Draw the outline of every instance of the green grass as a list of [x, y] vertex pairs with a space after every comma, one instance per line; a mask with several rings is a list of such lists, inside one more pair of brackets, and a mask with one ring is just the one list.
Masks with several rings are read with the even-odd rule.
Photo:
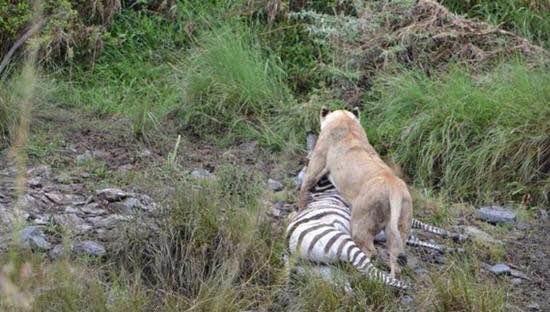
[[434, 272], [432, 275], [432, 282], [435, 287], [435, 297], [432, 302], [433, 306], [430, 308], [436, 311], [478, 311], [482, 312], [499, 311], [505, 311], [506, 293], [505, 288], [496, 283], [488, 282], [480, 283], [480, 270], [478, 263], [469, 259], [462, 257], [450, 265], [446, 271], [442, 272]]
[[189, 128], [196, 134], [206, 134], [204, 128], [210, 129], [212, 135], [225, 136], [238, 135], [244, 137], [257, 132], [268, 133], [267, 124], [273, 116], [284, 113], [293, 102], [286, 86], [283, 81], [284, 73], [277, 64], [276, 60], [267, 56], [258, 46], [250, 30], [240, 24], [230, 25], [210, 30], [199, 36], [201, 38], [196, 47], [190, 53], [189, 59], [184, 63], [184, 88], [185, 96], [181, 111], [182, 122], [184, 127]]
[[279, 258], [282, 253], [282, 241], [267, 222], [263, 220], [258, 200], [261, 193], [261, 188], [254, 173], [244, 171], [235, 167], [225, 166], [216, 170], [217, 180], [198, 184], [182, 181], [176, 183], [176, 197], [166, 204], [170, 209], [169, 214], [158, 235], [145, 240], [138, 235], [122, 239], [116, 262], [118, 267], [142, 278], [151, 289], [156, 289], [159, 294], [169, 294], [163, 304], [168, 309], [192, 309], [208, 311], [238, 311], [244, 309], [258, 308], [270, 303], [272, 290], [277, 288], [277, 281], [282, 270], [282, 263]]
[[539, 44], [548, 48], [550, 43], [550, 4], [544, 0], [470, 0], [466, 1], [460, 0], [442, 0], [441, 2], [453, 11], [461, 14], [465, 14], [470, 17], [478, 17], [496, 25], [501, 25], [505, 28], [513, 31]]
[[538, 203], [548, 202], [548, 168], [545, 164], [550, 148], [550, 132], [548, 99], [550, 95], [550, 74], [543, 69], [530, 70], [519, 64], [502, 66], [494, 71], [474, 79], [465, 70], [455, 69], [439, 78], [431, 78], [417, 72], [408, 72], [397, 76], [380, 79], [374, 87], [366, 107], [363, 123], [378, 151], [390, 153], [416, 183], [425, 187], [434, 187], [442, 190], [453, 198], [473, 201], [521, 199], [524, 194], [530, 193]]

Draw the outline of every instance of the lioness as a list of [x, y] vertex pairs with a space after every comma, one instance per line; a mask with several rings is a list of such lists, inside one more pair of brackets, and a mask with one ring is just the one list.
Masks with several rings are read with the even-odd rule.
[[369, 142], [365, 132], [358, 119], [359, 115], [357, 108], [352, 112], [344, 110], [338, 110], [331, 112], [324, 107], [320, 113], [320, 119], [321, 129], [317, 143], [311, 155], [300, 192], [298, 208], [303, 209], [307, 199], [307, 193], [318, 181], [321, 177], [327, 173], [339, 192], [352, 205], [351, 222], [352, 238], [369, 258], [375, 254], [374, 239], [375, 235], [384, 229], [386, 233], [390, 258], [391, 277], [401, 272], [398, 263], [404, 264], [406, 257], [403, 252], [404, 244], [409, 235], [412, 217], [412, 200], [406, 184], [394, 174], [391, 168], [384, 163]]

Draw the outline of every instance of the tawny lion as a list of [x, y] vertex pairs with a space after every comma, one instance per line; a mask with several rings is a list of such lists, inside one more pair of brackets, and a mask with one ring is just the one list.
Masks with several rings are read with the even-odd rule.
[[391, 276], [401, 273], [398, 263], [404, 265], [407, 259], [403, 251], [406, 240], [409, 236], [412, 217], [412, 200], [406, 184], [396, 176], [390, 167], [384, 163], [369, 142], [365, 132], [358, 119], [359, 114], [356, 108], [353, 113], [345, 110], [338, 110], [331, 112], [324, 107], [320, 114], [321, 129], [317, 143], [311, 155], [300, 192], [299, 208], [303, 209], [307, 200], [307, 193], [317, 182], [321, 177], [327, 173], [339, 192], [352, 205], [351, 222], [352, 238], [369, 257], [373, 256], [376, 252], [374, 245], [374, 236], [382, 230], [386, 231], [390, 260]]

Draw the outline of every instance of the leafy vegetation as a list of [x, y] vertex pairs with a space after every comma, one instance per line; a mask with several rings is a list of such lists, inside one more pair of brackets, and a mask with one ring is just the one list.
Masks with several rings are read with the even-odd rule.
[[[197, 183], [178, 167], [178, 151], [192, 145], [161, 139], [176, 132], [187, 140], [222, 148], [253, 140], [272, 155], [270, 166], [281, 165], [287, 155], [300, 152], [307, 132], [318, 130], [318, 111], [323, 106], [334, 108], [362, 105], [362, 121], [375, 148], [402, 168], [413, 186], [416, 212], [441, 225], [457, 224], [457, 217], [472, 214], [470, 203], [531, 199], [525, 204], [543, 206], [549, 202], [550, 112], [550, 76], [546, 69], [548, 53], [533, 42], [548, 46], [548, 12], [539, 1], [441, 1], [454, 11], [480, 17], [529, 38], [531, 43], [511, 33], [504, 35], [489, 26], [458, 18], [434, 1], [193, 1], [81, 1], [47, 0], [44, 9], [45, 25], [37, 37], [44, 78], [32, 92], [33, 111], [64, 109], [105, 117], [130, 118], [134, 136], [165, 151], [160, 162], [127, 175], [113, 173], [104, 161], [88, 160], [76, 168], [99, 180], [129, 185], [150, 183], [161, 189], [174, 188], [170, 195], [152, 190], [165, 208], [157, 233], [142, 233], [139, 224], [126, 228], [108, 258], [97, 261], [66, 256], [54, 261], [14, 246], [0, 260], [0, 310], [103, 311], [158, 310], [240, 311], [244, 310], [313, 311], [399, 310], [402, 306], [395, 294], [346, 267], [338, 269], [351, 278], [354, 294], [312, 276], [287, 284], [283, 256], [285, 244], [281, 226], [265, 219], [265, 201], [284, 196], [264, 193], [262, 187], [263, 174], [235, 164], [216, 164], [216, 179]], [[495, 261], [504, 258], [504, 246], [472, 246], [481, 260], [471, 256], [453, 260], [431, 274], [431, 281], [416, 281], [422, 288], [414, 304], [420, 310], [451, 311], [504, 311], [508, 289], [481, 274], [480, 261]], [[21, 114], [21, 89], [30, 82], [19, 76], [14, 65], [0, 80], [0, 145], [5, 146], [17, 134]], [[0, 1], [0, 51], [3, 55], [30, 25], [31, 8], [28, 2]], [[21, 150], [35, 162], [57, 151], [64, 143], [63, 135], [51, 129], [19, 141]], [[515, 60], [516, 53], [526, 56], [522, 63]], [[25, 59], [22, 51], [11, 64]], [[460, 208], [449, 202], [464, 201]], [[298, 162], [294, 154], [292, 170]], [[46, 98], [40, 90], [49, 89]]]

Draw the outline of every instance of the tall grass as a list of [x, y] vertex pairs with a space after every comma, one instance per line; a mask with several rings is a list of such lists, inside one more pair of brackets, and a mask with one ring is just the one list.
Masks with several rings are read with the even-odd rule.
[[462, 0], [442, 0], [441, 2], [455, 12], [468, 15], [470, 17], [478, 17], [484, 19], [493, 24], [501, 25], [505, 28], [516, 32], [523, 36], [532, 40], [548, 48], [550, 44], [550, 5], [548, 1], [542, 0], [470, 0], [466, 1]]
[[270, 224], [263, 220], [259, 200], [261, 188], [254, 174], [234, 167], [225, 166], [217, 171], [217, 181], [205, 183], [199, 186], [188, 182], [177, 182], [177, 197], [169, 203], [169, 214], [158, 235], [145, 240], [138, 236], [131, 236], [129, 241], [123, 240], [117, 259], [117, 266], [142, 278], [145, 284], [163, 297], [165, 308], [180, 310], [190, 309], [203, 311], [237, 311], [264, 307], [271, 303], [271, 293], [277, 286], [282, 264], [279, 258], [283, 251], [282, 242], [277, 233], [273, 233]]
[[550, 97], [550, 74], [542, 69], [529, 70], [524, 66], [516, 64], [503, 66], [492, 72], [474, 79], [465, 70], [455, 69], [439, 78], [432, 78], [417, 72], [408, 72], [402, 75], [380, 79], [374, 87], [364, 115], [364, 124], [370, 133], [373, 143], [382, 151], [387, 150], [416, 182], [424, 186], [440, 188], [456, 199], [483, 200], [497, 200], [520, 199], [523, 194], [530, 194], [540, 203], [548, 202], [550, 139], [550, 107], [547, 102]]
[[251, 137], [257, 132], [267, 136], [266, 141], [281, 141], [269, 128], [269, 124], [273, 117], [285, 113], [293, 102], [287, 87], [284, 83], [284, 73], [275, 60], [262, 51], [250, 29], [240, 24], [236, 23], [217, 27], [200, 35], [197, 47], [191, 50], [189, 57], [184, 66], [184, 88], [185, 96], [181, 111], [184, 126], [197, 134], [225, 136], [232, 140], [235, 136]]

